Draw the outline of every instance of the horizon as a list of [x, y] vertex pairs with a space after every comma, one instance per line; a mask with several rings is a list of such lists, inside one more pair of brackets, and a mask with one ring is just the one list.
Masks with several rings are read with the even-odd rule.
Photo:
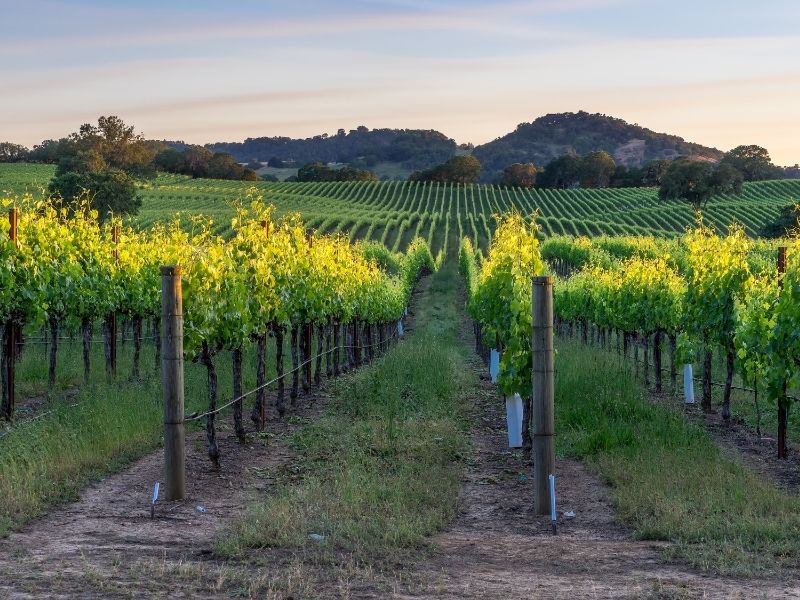
[[124, 2], [34, 0], [23, 5], [0, 0], [6, 18], [0, 25], [1, 78], [6, 82], [0, 119], [0, 137], [30, 147], [46, 139], [60, 138], [102, 115], [118, 115], [148, 138], [179, 140], [199, 144], [279, 136], [302, 138], [356, 127], [434, 129], [461, 143], [484, 144], [548, 113], [577, 112], [601, 113], [723, 151], [744, 143], [766, 146], [776, 164], [791, 166], [800, 161], [800, 69], [792, 63], [800, 48], [800, 6], [784, 0], [752, 5], [741, 0], [694, 5], [685, 0], [648, 6], [631, 0], [582, 0], [490, 3], [484, 1], [423, 3], [412, 0], [352, 0], [333, 7], [313, 0], [275, 7], [248, 0], [238, 3], [236, 12], [209, 2], [172, 1], [167, 7], [150, 0], [129, 6]]

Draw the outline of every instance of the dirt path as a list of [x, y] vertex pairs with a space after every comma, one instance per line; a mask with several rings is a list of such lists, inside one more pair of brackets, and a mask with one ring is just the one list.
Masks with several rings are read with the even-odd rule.
[[[559, 514], [559, 534], [552, 536], [549, 518], [534, 516], [532, 508], [533, 491], [530, 470], [519, 451], [509, 452], [506, 444], [504, 408], [490, 382], [482, 380], [483, 401], [476, 406], [473, 454], [463, 490], [463, 512], [454, 526], [433, 540], [438, 550], [424, 568], [424, 579], [430, 582], [426, 590], [418, 594], [402, 594], [398, 597], [507, 599], [521, 598], [800, 598], [800, 588], [776, 582], [709, 577], [681, 566], [668, 564], [660, 557], [661, 543], [634, 540], [629, 532], [616, 522], [607, 487], [583, 465], [571, 460], [558, 460], [556, 465]], [[575, 511], [575, 519], [563, 520], [562, 511]], [[474, 367], [483, 371], [483, 366], [476, 362]]]
[[[249, 436], [247, 445], [239, 444], [226, 422], [219, 427], [221, 462], [220, 471], [212, 471], [205, 450], [203, 432], [192, 433], [187, 439], [187, 499], [179, 502], [158, 502], [154, 519], [150, 518], [149, 500], [154, 482], [163, 478], [163, 450], [143, 458], [124, 471], [108, 477], [84, 490], [79, 501], [54, 508], [50, 514], [32, 522], [23, 530], [0, 542], [0, 597], [20, 598], [37, 597], [124, 597], [165, 596], [175, 597], [213, 594], [205, 577], [196, 580], [191, 574], [206, 563], [210, 570], [214, 565], [209, 563], [214, 536], [234, 518], [240, 516], [251, 495], [267, 493], [276, 476], [290, 476], [291, 453], [284, 439], [303, 419], [317, 414], [326, 400], [322, 394], [299, 399], [293, 417], [284, 422], [271, 413], [266, 432]], [[171, 577], [176, 569], [183, 570], [188, 577]]]

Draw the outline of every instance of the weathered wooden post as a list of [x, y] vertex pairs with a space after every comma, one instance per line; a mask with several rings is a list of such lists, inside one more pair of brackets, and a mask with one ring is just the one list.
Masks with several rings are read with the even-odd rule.
[[[259, 389], [257, 393], [258, 417], [258, 429], [263, 431], [266, 421], [266, 390], [263, 386], [266, 379], [266, 349], [267, 335], [265, 332], [259, 341], [259, 361], [261, 366], [260, 371], [261, 379], [257, 382]], [[282, 415], [283, 407], [283, 340], [281, 332], [280, 339], [280, 349], [277, 348], [278, 339], [276, 335], [276, 354], [280, 361], [279, 374], [281, 376], [279, 380], [280, 396], [278, 408]], [[268, 241], [270, 234], [270, 222], [267, 220], [261, 220], [260, 224], [264, 232], [264, 236]]]
[[[305, 394], [309, 393], [312, 377], [312, 347], [313, 325], [309, 322], [304, 325], [301, 334], [301, 363], [303, 364], [302, 371], [302, 389]], [[307, 235], [307, 243], [310, 252], [313, 248], [313, 235], [310, 231]]]
[[18, 240], [18, 220], [19, 212], [17, 207], [12, 207], [9, 211], [9, 221], [10, 227], [9, 232], [9, 236], [16, 249], [19, 245]]
[[164, 435], [166, 500], [179, 500], [185, 498], [185, 454], [184, 395], [183, 330], [181, 268], [177, 266], [164, 266], [161, 268], [162, 282], [162, 378], [164, 405]]
[[[110, 344], [109, 352], [111, 376], [116, 379], [117, 371], [117, 314], [113, 309], [109, 315], [109, 321], [108, 332]], [[112, 241], [114, 245], [113, 256], [115, 263], [118, 263], [119, 257], [120, 225], [114, 224], [112, 231]]]
[[549, 476], [555, 474], [554, 436], [554, 373], [552, 279], [549, 275], [533, 278], [532, 293], [532, 413], [533, 434], [535, 512], [539, 515], [546, 515], [550, 513], [550, 483]]
[[[778, 458], [783, 459], [787, 458], [787, 447], [786, 440], [788, 416], [787, 411], [786, 386], [786, 381], [782, 381], [781, 394], [778, 400]], [[783, 289], [783, 281], [786, 270], [786, 247], [778, 247], [777, 266], [779, 285]]]
[[[2, 410], [2, 416], [9, 421], [13, 419], [15, 408], [15, 375], [18, 340], [18, 326], [12, 314], [6, 324], [6, 348], [4, 349], [5, 357], [5, 386]], [[15, 206], [9, 210], [9, 237], [15, 247], [18, 247], [17, 228], [18, 230], [18, 210]]]

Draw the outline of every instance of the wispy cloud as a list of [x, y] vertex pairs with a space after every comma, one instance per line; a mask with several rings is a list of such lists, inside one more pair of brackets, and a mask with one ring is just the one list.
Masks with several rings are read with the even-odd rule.
[[[582, 109], [600, 111], [724, 148], [739, 134], [759, 138], [783, 163], [800, 160], [797, 56], [800, 52], [800, 39], [789, 25], [768, 29], [769, 11], [743, 0], [729, 0], [723, 14], [704, 5], [689, 15], [690, 0], [645, 3], [632, 0], [342, 0], [336, 4], [315, 0], [298, 0], [280, 5], [243, 0], [238, 4], [203, 2], [188, 11], [189, 1], [121, 3], [104, 1], [0, 0], [0, 79], [3, 85], [2, 137], [30, 144], [66, 133], [101, 114], [120, 114], [148, 135], [199, 142], [262, 135], [304, 136], [359, 125], [437, 128], [460, 141], [484, 142], [544, 113]], [[796, 4], [783, 3], [787, 22], [798, 15]], [[747, 14], [760, 18], [749, 25]]]
[[451, 31], [520, 36], [528, 38], [559, 40], [573, 40], [579, 34], [559, 27], [516, 23], [516, 19], [522, 16], [567, 12], [588, 7], [598, 7], [620, 4], [622, 0], [562, 0], [543, 2], [508, 2], [470, 8], [464, 8], [456, 5], [431, 10], [430, 5], [417, 7], [415, 12], [398, 12], [375, 14], [347, 14], [338, 16], [282, 18], [250, 18], [243, 20], [220, 19], [217, 23], [165, 23], [145, 29], [130, 30], [121, 23], [108, 23], [104, 33], [70, 34], [39, 39], [0, 39], [0, 52], [11, 55], [18, 55], [47, 50], [71, 50], [83, 48], [171, 45], [198, 42], [256, 39], [286, 39], [318, 36], [382, 32]]

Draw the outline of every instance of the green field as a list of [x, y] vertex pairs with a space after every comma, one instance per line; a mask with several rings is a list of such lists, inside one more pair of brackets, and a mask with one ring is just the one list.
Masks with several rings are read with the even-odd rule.
[[[416, 235], [426, 238], [435, 254], [445, 247], [454, 250], [456, 241], [463, 235], [469, 236], [485, 249], [494, 229], [493, 215], [515, 209], [525, 215], [539, 213], [538, 222], [544, 235], [653, 235], [669, 237], [681, 233], [694, 219], [692, 207], [683, 201], [659, 201], [655, 188], [590, 189], [581, 190], [506, 189], [490, 185], [460, 185], [405, 182], [260, 183], [199, 179], [177, 175], [163, 174], [142, 188], [143, 208], [135, 220], [143, 226], [169, 218], [176, 212], [209, 215], [223, 232], [233, 212], [229, 202], [243, 197], [254, 184], [277, 209], [278, 214], [299, 211], [309, 227], [325, 233], [342, 233], [354, 240], [369, 238], [379, 241], [396, 250], [402, 250]], [[743, 225], [747, 233], [754, 236], [763, 225], [775, 219], [781, 207], [800, 199], [800, 180], [781, 180], [746, 184], [740, 196], [723, 196], [712, 199], [704, 213], [705, 221], [721, 230], [735, 220]], [[41, 195], [53, 171], [52, 165], [0, 165], [0, 191], [18, 195], [26, 191]]]

